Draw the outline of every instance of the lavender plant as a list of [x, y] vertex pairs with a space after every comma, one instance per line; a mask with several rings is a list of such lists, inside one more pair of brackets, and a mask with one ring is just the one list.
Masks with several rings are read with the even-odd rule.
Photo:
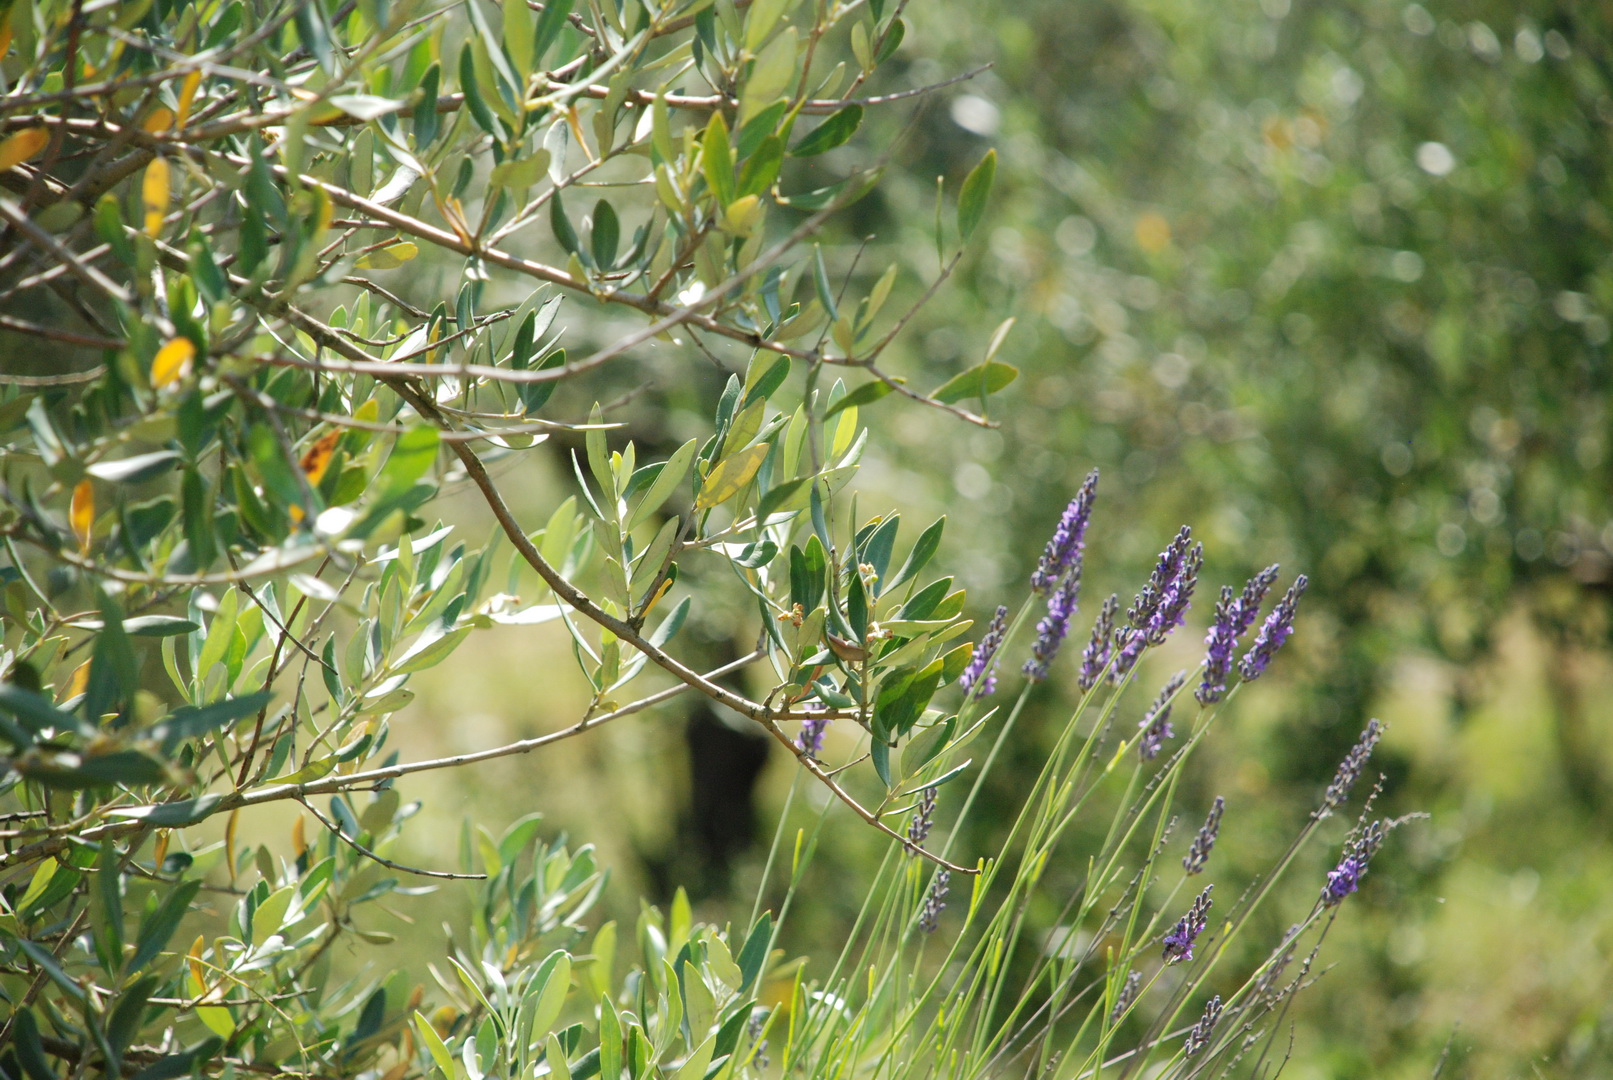
[[[894, 507], [861, 514], [852, 485], [870, 437], [865, 410], [890, 394], [974, 425], [1016, 373], [992, 354], [925, 393], [884, 369], [886, 348], [914, 312], [885, 313], [901, 268], [868, 281], [804, 245], [879, 178], [868, 166], [811, 191], [791, 164], [846, 144], [869, 109], [902, 101], [865, 86], [905, 34], [902, 4], [704, 3], [350, 2], [88, 4], [42, 0], [5, 12], [0, 134], [3, 328], [59, 351], [61, 371], [0, 381], [5, 625], [0, 651], [0, 1070], [5, 1076], [507, 1078], [730, 1080], [760, 1075], [983, 1078], [1022, 1068], [1063, 1078], [1202, 1070], [1243, 1056], [1299, 987], [1262, 983], [1308, 932], [1320, 939], [1394, 823], [1361, 827], [1297, 931], [1264, 966], [1227, 973], [1229, 945], [1362, 773], [1380, 729], [1370, 728], [1288, 853], [1211, 925], [1208, 884], [1180, 917], [1183, 875], [1159, 896], [1180, 779], [1240, 686], [1264, 674], [1294, 630], [1299, 577], [1234, 668], [1229, 659], [1272, 583], [1263, 576], [1219, 610], [1193, 718], [1176, 713], [1188, 674], [1172, 676], [1134, 731], [1121, 703], [1190, 608], [1205, 557], [1184, 526], [1120, 620], [1118, 599], [1103, 604], [1075, 678], [1082, 690], [1008, 828], [983, 855], [961, 831], [1076, 620], [1096, 472], [1066, 506], [1017, 612], [1002, 605], [977, 646], [952, 576], [930, 577], [945, 521], [906, 535]], [[540, 750], [686, 693], [697, 693], [756, 725], [797, 767], [751, 919], [697, 924], [686, 896], [642, 912], [631, 935], [588, 921], [605, 883], [592, 851], [548, 838], [532, 816], [497, 834], [467, 826], [458, 869], [414, 866], [395, 858], [410, 776]], [[415, 674], [445, 662], [474, 635], [545, 624], [569, 643], [588, 705], [558, 730], [464, 754], [404, 759], [390, 726]], [[829, 813], [839, 807], [886, 850], [839, 956], [788, 964], [781, 953]], [[332, 951], [390, 942], [378, 913], [423, 888], [417, 883], [478, 881], [469, 927], [444, 948], [436, 988], [409, 985], [401, 972], [333, 986]], [[657, 340], [721, 371], [697, 436], [641, 459], [604, 382]], [[698, 602], [743, 596], [756, 643], [733, 663], [701, 671], [677, 637]], [[926, 296], [952, 273], [984, 213], [996, 158], [990, 154], [961, 178]], [[532, 519], [512, 508], [503, 469], [555, 443], [577, 484]], [[474, 549], [430, 511], [454, 487], [470, 492], [497, 523], [493, 541]], [[988, 706], [1001, 657], [1029, 655], [1012, 704]], [[562, 315], [565, 298], [636, 319], [633, 329]], [[1077, 849], [1078, 823], [1112, 803], [1101, 843]], [[1061, 910], [1058, 946], [1035, 939], [1031, 911]], [[284, 841], [257, 826], [269, 805], [295, 814]], [[1078, 887], [1050, 897], [1051, 866], [1075, 860]], [[1216, 830], [1208, 823], [1185, 868], [1203, 870]], [[654, 668], [672, 685], [639, 689]]]

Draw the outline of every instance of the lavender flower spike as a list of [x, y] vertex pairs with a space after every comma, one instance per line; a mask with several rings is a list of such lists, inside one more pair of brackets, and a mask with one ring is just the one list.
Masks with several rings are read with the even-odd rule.
[[1207, 925], [1207, 914], [1212, 904], [1210, 895], [1213, 885], [1207, 885], [1193, 903], [1188, 911], [1164, 937], [1163, 959], [1166, 964], [1173, 964], [1192, 959], [1194, 942]]
[[1046, 594], [1071, 571], [1078, 572], [1084, 552], [1084, 536], [1093, 506], [1099, 471], [1093, 469], [1075, 496], [1068, 504], [1031, 578], [1031, 589], [1037, 593]]
[[933, 933], [938, 927], [938, 920], [941, 912], [946, 906], [945, 899], [949, 889], [950, 872], [945, 869], [938, 869], [933, 879], [921, 908], [917, 922], [919, 929], [926, 933]]
[[1033, 643], [1032, 658], [1026, 662], [1023, 669], [1026, 676], [1035, 682], [1047, 677], [1050, 666], [1068, 632], [1070, 620], [1076, 611], [1081, 579], [1078, 566], [1076, 571], [1064, 577], [1048, 600], [1047, 614], [1037, 624], [1037, 640]]
[[1203, 559], [1202, 545], [1191, 545], [1191, 529], [1184, 526], [1161, 554], [1154, 570], [1127, 612], [1128, 626], [1115, 631], [1115, 643], [1119, 650], [1110, 671], [1110, 680], [1118, 684], [1132, 668], [1146, 647], [1163, 643], [1169, 632], [1184, 621]]
[[1174, 732], [1169, 722], [1174, 697], [1185, 681], [1185, 672], [1178, 672], [1170, 679], [1157, 696], [1139, 725], [1138, 749], [1142, 760], [1151, 761], [1157, 756], [1165, 740], [1173, 737]]
[[1111, 659], [1115, 617], [1118, 612], [1118, 596], [1112, 593], [1104, 604], [1093, 627], [1091, 639], [1082, 654], [1082, 663], [1078, 678], [1078, 684], [1083, 692], [1090, 691], [1097, 683]]
[[1221, 820], [1224, 810], [1224, 797], [1217, 796], [1203, 826], [1197, 834], [1183, 860], [1184, 869], [1187, 875], [1192, 876], [1202, 871], [1217, 839]]
[[1277, 604], [1262, 626], [1252, 646], [1240, 662], [1239, 671], [1244, 681], [1254, 681], [1264, 672], [1277, 651], [1292, 633], [1296, 606], [1308, 585], [1308, 577], [1300, 574], [1282, 599]]
[[933, 816], [937, 803], [937, 788], [932, 786], [923, 789], [908, 828], [908, 839], [915, 845], [922, 846], [932, 828]]
[[1212, 623], [1205, 640], [1206, 653], [1200, 685], [1195, 689], [1195, 697], [1203, 706], [1219, 702], [1227, 689], [1227, 681], [1233, 665], [1233, 654], [1237, 644], [1236, 626], [1241, 614], [1241, 604], [1230, 586], [1223, 586], [1220, 600], [1216, 606]]
[[1260, 606], [1266, 593], [1278, 575], [1279, 564], [1273, 564], [1249, 579], [1240, 595], [1235, 596], [1229, 586], [1224, 586], [1206, 641], [1207, 650], [1202, 681], [1194, 695], [1201, 704], [1207, 705], [1220, 701], [1227, 689], [1226, 684], [1233, 665], [1233, 656], [1239, 640], [1258, 617]]
[[1364, 828], [1346, 844], [1340, 862], [1335, 869], [1329, 872], [1321, 893], [1321, 902], [1325, 908], [1335, 906], [1359, 888], [1360, 879], [1366, 874], [1371, 859], [1381, 845], [1386, 829], [1383, 822], [1377, 821]]
[[1190, 1057], [1200, 1052], [1210, 1044], [1214, 1030], [1222, 1011], [1222, 999], [1217, 994], [1207, 1004], [1205, 1010], [1200, 1019], [1189, 1032], [1186, 1038], [1184, 1047], [1185, 1055]]
[[996, 686], [997, 653], [1001, 648], [1005, 636], [1008, 608], [999, 604], [993, 619], [972, 653], [970, 663], [959, 679], [959, 684], [967, 694], [979, 686], [977, 696], [983, 697], [993, 693]]
[[1376, 719], [1371, 719], [1355, 744], [1337, 768], [1334, 778], [1326, 790], [1322, 805], [1315, 813], [1315, 817], [1319, 820], [1328, 816], [1347, 799], [1381, 737], [1385, 725]]
[[1109, 1016], [1109, 1023], [1112, 1025], [1118, 1022], [1136, 999], [1141, 979], [1141, 972], [1137, 970], [1130, 970], [1127, 975], [1116, 997]]

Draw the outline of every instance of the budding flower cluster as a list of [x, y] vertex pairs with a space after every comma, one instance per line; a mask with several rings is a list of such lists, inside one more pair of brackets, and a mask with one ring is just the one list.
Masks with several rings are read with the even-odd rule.
[[1175, 694], [1179, 691], [1185, 681], [1185, 672], [1179, 672], [1172, 676], [1156, 697], [1139, 725], [1138, 749], [1142, 760], [1153, 760], [1158, 754], [1165, 740], [1173, 737], [1174, 732], [1169, 722]]
[[1183, 860], [1184, 869], [1189, 876], [1202, 872], [1217, 839], [1225, 804], [1223, 796], [1217, 796], [1203, 826], [1197, 834]]
[[1264, 596], [1276, 579], [1280, 568], [1276, 563], [1249, 579], [1240, 595], [1235, 595], [1230, 586], [1224, 586], [1206, 641], [1207, 650], [1202, 681], [1195, 693], [1198, 702], [1207, 705], [1219, 701], [1226, 691], [1226, 683], [1233, 666], [1233, 657], [1239, 641], [1258, 616]]
[[1114, 636], [1119, 649], [1110, 672], [1111, 681], [1118, 683], [1130, 671], [1145, 648], [1163, 643], [1171, 630], [1183, 624], [1203, 561], [1203, 544], [1192, 544], [1190, 527], [1184, 525], [1174, 539], [1160, 555], [1154, 570], [1127, 611], [1128, 626], [1119, 629]]
[[1115, 1024], [1125, 1014], [1135, 1000], [1140, 986], [1141, 971], [1133, 970], [1128, 973], [1111, 1009], [1109, 1016], [1109, 1024]]
[[[815, 760], [821, 755], [825, 733], [830, 721], [828, 716], [809, 716], [802, 723], [801, 729], [796, 740], [796, 745], [806, 756]], [[810, 704], [806, 707], [811, 708]]]
[[1207, 885], [1195, 900], [1186, 914], [1180, 918], [1174, 927], [1164, 938], [1163, 958], [1165, 963], [1172, 964], [1192, 959], [1195, 940], [1207, 925], [1207, 915], [1212, 903], [1210, 896], [1213, 885]]
[[1292, 633], [1294, 619], [1298, 601], [1308, 586], [1308, 577], [1300, 574], [1284, 596], [1277, 604], [1262, 626], [1252, 646], [1239, 663], [1239, 673], [1245, 681], [1252, 681], [1263, 674], [1276, 652]]
[[1214, 1029], [1222, 1012], [1222, 1000], [1218, 994], [1207, 1003], [1205, 1010], [1200, 1019], [1189, 1032], [1186, 1037], [1184, 1049], [1186, 1056], [1194, 1056], [1210, 1044]]
[[967, 694], [979, 686], [977, 695], [982, 697], [993, 693], [996, 687], [997, 654], [1003, 643], [1006, 630], [1007, 607], [999, 605], [993, 619], [972, 653], [970, 662], [959, 680], [959, 684]]
[[921, 846], [927, 838], [933, 825], [933, 816], [938, 800], [938, 789], [934, 786], [923, 789], [908, 828], [908, 837], [912, 844]]
[[1037, 637], [1032, 649], [1032, 656], [1023, 667], [1025, 675], [1034, 682], [1046, 678], [1052, 662], [1068, 633], [1070, 620], [1077, 611], [1083, 571], [1084, 537], [1095, 499], [1098, 471], [1093, 470], [1068, 505], [1031, 578], [1032, 591], [1047, 595], [1047, 613], [1037, 624]]
[[1384, 727], [1377, 719], [1371, 719], [1356, 743], [1337, 768], [1335, 775], [1325, 792], [1322, 805], [1315, 814], [1318, 820], [1328, 816], [1347, 799], [1381, 737]]
[[1365, 876], [1371, 860], [1381, 845], [1387, 830], [1383, 821], [1376, 821], [1361, 829], [1346, 844], [1339, 863], [1329, 874], [1321, 892], [1321, 901], [1324, 907], [1334, 907], [1359, 888], [1361, 878]]
[[1112, 656], [1112, 641], [1119, 602], [1117, 595], [1111, 594], [1102, 607], [1093, 627], [1091, 638], [1082, 655], [1082, 662], [1078, 678], [1078, 684], [1083, 692], [1090, 691], [1100, 679]]
[[946, 906], [945, 899], [949, 890], [950, 872], [944, 868], [938, 870], [933, 878], [918, 917], [917, 924], [920, 930], [926, 933], [933, 933], [938, 927], [939, 916]]
[[1046, 594], [1072, 571], [1078, 573], [1084, 554], [1084, 538], [1095, 499], [1095, 492], [1098, 480], [1098, 470], [1094, 469], [1088, 475], [1077, 493], [1068, 504], [1032, 575], [1030, 584], [1033, 591]]

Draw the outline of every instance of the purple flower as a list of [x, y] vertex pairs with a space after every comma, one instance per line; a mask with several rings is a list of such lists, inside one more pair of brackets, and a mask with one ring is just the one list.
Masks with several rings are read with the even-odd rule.
[[[815, 760], [821, 755], [825, 732], [830, 722], [829, 716], [815, 716], [809, 715], [802, 722], [801, 730], [795, 742], [804, 755]], [[811, 703], [803, 707], [810, 709], [817, 703]]]
[[929, 888], [919, 914], [917, 922], [919, 929], [926, 933], [933, 933], [938, 927], [938, 920], [941, 912], [946, 906], [945, 899], [948, 893], [950, 876], [949, 871], [943, 868], [937, 870]]
[[1381, 845], [1386, 830], [1383, 822], [1377, 821], [1363, 828], [1347, 842], [1338, 865], [1328, 873], [1326, 883], [1321, 890], [1321, 902], [1325, 908], [1339, 904], [1349, 895], [1357, 891], [1362, 877], [1366, 874], [1371, 859]]
[[1239, 673], [1246, 682], [1256, 680], [1266, 669], [1276, 652], [1286, 641], [1292, 633], [1296, 607], [1308, 584], [1308, 577], [1300, 574], [1284, 596], [1277, 604], [1262, 626], [1252, 646], [1239, 663]]
[[1197, 834], [1183, 860], [1184, 869], [1189, 876], [1202, 872], [1217, 839], [1224, 808], [1224, 798], [1217, 796], [1203, 825]]
[[959, 684], [967, 694], [979, 686], [978, 696], [986, 696], [994, 692], [996, 684], [997, 653], [1003, 643], [1006, 629], [1007, 607], [1000, 605], [986, 631], [972, 653], [970, 663], [959, 679]]
[[1177, 672], [1167, 683], [1158, 694], [1139, 725], [1138, 750], [1143, 761], [1153, 760], [1158, 754], [1165, 740], [1173, 737], [1174, 733], [1169, 721], [1174, 696], [1185, 682], [1185, 672]]
[[1206, 653], [1200, 685], [1195, 691], [1195, 697], [1203, 706], [1220, 701], [1226, 690], [1226, 682], [1231, 670], [1237, 641], [1236, 625], [1241, 614], [1240, 601], [1230, 586], [1223, 586], [1206, 639]]
[[937, 788], [932, 786], [923, 790], [908, 827], [908, 838], [914, 845], [922, 846], [932, 828], [934, 811], [937, 804]]
[[1128, 626], [1116, 629], [1114, 641], [1118, 649], [1110, 673], [1111, 682], [1119, 683], [1132, 668], [1147, 646], [1161, 644], [1171, 630], [1183, 623], [1203, 560], [1202, 545], [1192, 545], [1190, 528], [1184, 525], [1175, 538], [1160, 555], [1150, 579], [1145, 583], [1127, 612]]
[[1111, 594], [1104, 604], [1093, 627], [1091, 638], [1082, 655], [1082, 663], [1078, 678], [1078, 684], [1083, 692], [1089, 691], [1096, 685], [1110, 661], [1112, 653], [1111, 641], [1113, 637], [1115, 617], [1118, 612], [1118, 595]]
[[1280, 569], [1280, 564], [1272, 564], [1248, 580], [1239, 599], [1239, 617], [1235, 629], [1236, 636], [1241, 637], [1253, 624], [1258, 617], [1263, 600], [1271, 585], [1275, 583]]
[[1095, 468], [1088, 476], [1074, 498], [1068, 504], [1031, 578], [1031, 587], [1036, 593], [1046, 594], [1070, 572], [1079, 573], [1084, 552], [1084, 538], [1095, 498], [1095, 491], [1098, 480], [1098, 472]]
[[1207, 925], [1207, 914], [1212, 904], [1210, 895], [1213, 885], [1207, 885], [1195, 900], [1186, 914], [1179, 919], [1175, 926], [1164, 938], [1163, 960], [1168, 965], [1192, 959], [1195, 940]]
[[1127, 975], [1116, 997], [1109, 1016], [1110, 1025], [1117, 1023], [1130, 1007], [1136, 998], [1140, 984], [1141, 972], [1133, 969]]
[[1326, 790], [1322, 806], [1315, 812], [1315, 817], [1319, 820], [1328, 816], [1347, 799], [1381, 737], [1384, 727], [1377, 719], [1371, 719], [1355, 744], [1337, 768], [1334, 778]]
[[1200, 1052], [1210, 1044], [1214, 1029], [1222, 1012], [1222, 1000], [1218, 994], [1207, 1003], [1205, 1010], [1200, 1019], [1189, 1032], [1185, 1041], [1185, 1055], [1190, 1057]]
[[1037, 638], [1032, 647], [1032, 658], [1026, 662], [1023, 669], [1026, 676], [1034, 681], [1046, 678], [1051, 664], [1068, 632], [1070, 620], [1076, 611], [1081, 579], [1078, 566], [1075, 571], [1063, 578], [1053, 593], [1049, 596], [1047, 614], [1037, 623]]
[[1241, 594], [1235, 597], [1230, 586], [1224, 586], [1206, 640], [1207, 649], [1203, 677], [1194, 695], [1200, 703], [1206, 705], [1220, 701], [1226, 690], [1226, 683], [1233, 666], [1233, 656], [1239, 640], [1257, 618], [1262, 600], [1277, 576], [1280, 567], [1273, 564], [1248, 580]]

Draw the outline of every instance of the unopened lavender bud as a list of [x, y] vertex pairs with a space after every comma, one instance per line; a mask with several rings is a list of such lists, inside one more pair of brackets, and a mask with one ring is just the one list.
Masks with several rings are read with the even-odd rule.
[[1190, 1057], [1196, 1055], [1210, 1044], [1214, 1030], [1222, 1011], [1222, 1000], [1218, 994], [1207, 1003], [1205, 1010], [1200, 1019], [1189, 1032], [1185, 1041], [1185, 1054]]
[[967, 694], [978, 686], [977, 696], [985, 696], [994, 692], [996, 685], [997, 654], [1003, 643], [1006, 630], [1007, 607], [1000, 605], [985, 633], [976, 645], [967, 668], [959, 680], [959, 684]]
[[1118, 612], [1118, 595], [1111, 594], [1104, 604], [1095, 622], [1089, 642], [1083, 651], [1081, 668], [1078, 677], [1078, 684], [1083, 692], [1091, 690], [1098, 682], [1111, 659], [1115, 617]]
[[1185, 672], [1177, 672], [1165, 685], [1155, 699], [1139, 725], [1138, 748], [1141, 758], [1146, 761], [1156, 758], [1165, 740], [1173, 737], [1174, 732], [1169, 722], [1174, 695], [1178, 692], [1185, 681]]
[[908, 838], [915, 845], [922, 846], [932, 828], [934, 812], [937, 804], [937, 787], [926, 787], [921, 794], [908, 828]]
[[1081, 579], [1078, 569], [1064, 578], [1049, 597], [1047, 613], [1037, 624], [1037, 637], [1032, 648], [1032, 656], [1024, 666], [1025, 676], [1034, 681], [1046, 678], [1051, 664], [1068, 633], [1070, 620], [1076, 611]]
[[1166, 964], [1173, 964], [1192, 959], [1195, 940], [1207, 925], [1207, 915], [1212, 903], [1209, 895], [1214, 885], [1207, 885], [1195, 900], [1186, 914], [1180, 918], [1173, 929], [1165, 935], [1163, 957]]
[[1308, 585], [1308, 577], [1300, 575], [1275, 607], [1262, 626], [1252, 646], [1239, 663], [1239, 673], [1245, 681], [1253, 681], [1262, 675], [1278, 650], [1292, 634], [1297, 603]]
[[1091, 515], [1098, 478], [1098, 472], [1095, 468], [1087, 477], [1077, 494], [1068, 504], [1031, 578], [1031, 586], [1034, 592], [1046, 594], [1071, 572], [1079, 573], [1084, 553], [1084, 537]]
[[1322, 805], [1314, 814], [1318, 820], [1327, 817], [1346, 800], [1362, 773], [1374, 749], [1381, 737], [1384, 727], [1377, 719], [1371, 719], [1355, 744], [1338, 766], [1334, 777], [1325, 792]]
[[1109, 1014], [1109, 1022], [1112, 1026], [1125, 1014], [1135, 1000], [1140, 986], [1141, 972], [1133, 969], [1126, 976]]
[[917, 922], [919, 929], [926, 933], [933, 933], [938, 927], [938, 921], [940, 914], [946, 907], [945, 899], [948, 893], [950, 876], [949, 871], [943, 868], [936, 871], [920, 911]]
[[1195, 837], [1186, 856], [1183, 860], [1184, 869], [1189, 876], [1202, 872], [1217, 839], [1225, 804], [1222, 796], [1217, 796], [1203, 825]]

